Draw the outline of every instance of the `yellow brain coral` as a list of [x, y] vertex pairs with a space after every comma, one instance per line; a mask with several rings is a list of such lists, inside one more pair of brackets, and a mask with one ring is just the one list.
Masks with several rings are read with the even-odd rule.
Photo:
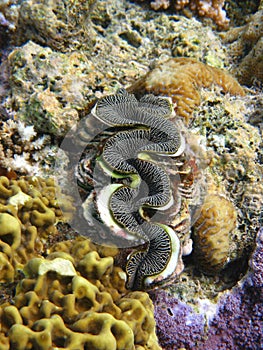
[[200, 215], [194, 226], [193, 234], [194, 246], [194, 255], [196, 263], [196, 267], [206, 273], [212, 275], [220, 271], [226, 263], [228, 258], [230, 245], [230, 239], [229, 234], [236, 226], [237, 215], [234, 206], [229, 200], [218, 194], [208, 194], [201, 209]]
[[181, 57], [183, 58], [172, 58], [159, 65], [136, 82], [132, 86], [128, 88], [128, 91], [140, 96], [144, 95], [146, 93], [152, 93], [155, 95], [163, 95], [171, 97], [176, 106], [176, 113], [184, 118], [187, 124], [192, 116], [193, 109], [200, 104], [201, 100], [199, 90], [202, 87], [212, 87], [213, 84], [217, 85], [222, 88], [223, 91], [235, 95], [244, 95], [244, 90], [234, 78], [224, 70], [207, 65], [191, 58]]
[[[0, 259], [2, 267], [0, 271], [0, 282], [9, 282], [14, 280], [16, 273], [16, 268], [20, 268], [32, 257], [43, 253], [43, 247], [46, 240], [49, 235], [55, 235], [57, 231], [54, 225], [56, 222], [63, 219], [63, 215], [56, 200], [55, 192], [56, 190], [53, 179], [43, 179], [35, 177], [21, 177], [17, 180], [13, 179], [11, 180], [4, 176], [0, 176], [0, 183]], [[68, 209], [73, 210], [68, 199]]]
[[[155, 333], [155, 323], [153, 315], [153, 306], [148, 294], [141, 292], [131, 292], [127, 294], [123, 271], [114, 265], [113, 259], [107, 255], [107, 250], [112, 252], [112, 248], [103, 248], [106, 254], [94, 250], [94, 245], [88, 240], [80, 238], [72, 242], [63, 242], [55, 245], [46, 259], [42, 258], [33, 258], [25, 265], [24, 272], [26, 276], [17, 287], [16, 295], [12, 304], [6, 303], [0, 306], [1, 329], [0, 334], [0, 349], [11, 349], [22, 350], [35, 348], [45, 350], [56, 348], [64, 349], [123, 350], [145, 349], [160, 350]], [[82, 259], [79, 254], [80, 250], [83, 254]], [[115, 293], [111, 293], [114, 288]]]

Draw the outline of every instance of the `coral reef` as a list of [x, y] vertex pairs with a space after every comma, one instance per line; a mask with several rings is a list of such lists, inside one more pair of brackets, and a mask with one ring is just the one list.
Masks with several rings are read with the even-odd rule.
[[210, 160], [209, 172], [216, 187], [220, 187], [220, 192], [227, 196], [235, 206], [237, 213], [237, 224], [238, 230], [234, 230], [230, 235], [231, 247], [231, 259], [233, 259], [250, 254], [254, 244], [255, 235], [262, 223], [263, 187], [262, 183], [263, 169], [261, 159], [261, 147], [262, 137], [258, 128], [248, 123], [247, 120], [254, 114], [258, 107], [257, 97], [250, 96], [243, 98], [226, 96], [223, 98], [215, 94], [204, 91], [202, 93], [202, 104], [194, 114], [195, 116], [192, 127], [197, 133], [205, 138], [207, 154], [206, 155]]
[[224, 42], [228, 44], [229, 51], [235, 65], [232, 70], [233, 74], [236, 76], [240, 83], [250, 86], [256, 81], [263, 82], [263, 62], [262, 58], [263, 54], [263, 10], [261, 9], [252, 16], [247, 24], [241, 27], [232, 28], [227, 32], [223, 34]]
[[225, 1], [223, 0], [177, 0], [173, 2], [169, 0], [155, 0], [150, 3], [152, 8], [155, 10], [166, 9], [172, 6], [176, 11], [184, 9], [185, 7], [189, 7], [192, 11], [196, 12], [201, 17], [207, 17], [212, 19], [220, 28], [224, 28], [228, 27], [229, 20], [226, 16], [226, 12], [223, 8]]
[[[222, 45], [217, 34], [212, 32], [209, 27], [203, 28], [198, 21], [167, 14], [160, 15], [152, 11], [147, 13], [129, 2], [113, 2], [110, 7], [103, 1], [95, 5], [91, 15], [94, 29], [97, 33], [96, 44], [91, 46], [93, 53], [88, 56], [78, 51], [64, 54], [51, 49], [42, 47], [32, 42], [13, 50], [10, 55], [7, 64], [8, 68], [6, 80], [12, 86], [3, 96], [5, 108], [19, 120], [23, 120], [27, 124], [34, 123], [36, 131], [51, 133], [60, 136], [80, 118], [87, 114], [90, 104], [103, 95], [115, 92], [118, 87], [126, 86], [136, 78], [146, 73], [150, 62], [156, 59], [156, 57], [167, 58], [180, 52], [190, 57], [194, 54], [203, 61], [218, 67], [222, 67], [225, 56]], [[184, 29], [184, 37], [189, 29], [193, 32], [198, 32], [197, 37], [202, 36], [209, 38], [209, 43], [195, 45], [193, 54], [191, 42], [188, 46], [187, 38], [181, 38], [180, 34]], [[125, 18], [124, 25], [120, 25], [116, 18]], [[135, 45], [133, 37], [137, 39], [139, 43]], [[25, 63], [21, 66], [21, 60]], [[30, 27], [25, 25], [26, 30]], [[129, 61], [129, 66], [125, 63]]]
[[56, 190], [53, 179], [43, 179], [35, 177], [21, 177], [18, 179], [9, 179], [4, 176], [0, 176], [0, 221], [1, 229], [0, 238], [1, 252], [0, 252], [2, 268], [0, 274], [0, 282], [11, 282], [17, 277], [18, 271], [32, 257], [37, 256], [41, 256], [45, 250], [44, 245], [48, 237], [57, 234], [55, 223], [67, 219], [63, 215], [69, 214], [68, 219], [74, 210], [68, 197], [64, 196], [64, 203], [63, 214], [61, 207], [57, 204], [55, 193]]
[[[201, 23], [194, 19], [180, 18], [174, 22], [173, 32], [171, 35], [172, 43], [171, 52], [173, 57], [189, 57], [218, 68], [228, 68], [228, 56], [217, 33], [207, 26], [205, 27], [201, 25]], [[203, 40], [204, 36], [207, 40]]]
[[154, 292], [151, 295], [155, 309], [155, 316], [157, 324], [157, 334], [160, 340], [160, 345], [167, 350], [173, 350], [178, 348], [195, 349], [197, 348], [203, 350], [216, 348], [234, 350], [244, 348], [252, 350], [256, 350], [262, 348], [263, 343], [262, 318], [263, 309], [262, 304], [262, 296], [263, 286], [262, 273], [263, 251], [263, 228], [258, 232], [256, 248], [250, 260], [250, 270], [239, 285], [232, 290], [222, 294], [217, 304], [209, 302], [207, 299], [201, 299], [196, 296], [193, 307], [181, 301], [164, 291]]
[[230, 350], [240, 348], [244, 348], [254, 350], [262, 348], [263, 344], [263, 324], [262, 319], [263, 309], [262, 305], [263, 287], [262, 269], [263, 255], [263, 229], [258, 232], [256, 248], [250, 261], [250, 266], [251, 270], [239, 286], [235, 287], [233, 291], [223, 296], [218, 305], [218, 311], [211, 323], [207, 339], [204, 344], [200, 349], [206, 349], [212, 347], [220, 342]]
[[[89, 113], [97, 98], [114, 93], [121, 87], [127, 87], [158, 65], [162, 67], [172, 56], [199, 60], [197, 72], [207, 73], [205, 64], [226, 69], [238, 78], [239, 83], [252, 87], [235, 96], [219, 82], [209, 82], [215, 76], [208, 74], [208, 86], [196, 74], [186, 63], [175, 72], [186, 83], [184, 91], [178, 91], [177, 109], [190, 91], [192, 99], [181, 108], [190, 122], [186, 128], [178, 117], [173, 119], [186, 138], [186, 159], [182, 155], [173, 166], [168, 162], [164, 169], [177, 169], [171, 185], [182, 193], [176, 213], [165, 212], [158, 222], [169, 223], [181, 241], [184, 270], [172, 284], [166, 287], [168, 293], [158, 290], [150, 292], [155, 302], [155, 317], [158, 322], [158, 335], [164, 349], [244, 349], [257, 350], [263, 348], [262, 326], [262, 229], [258, 237], [255, 253], [248, 262], [255, 247], [255, 235], [262, 224], [263, 190], [262, 97], [262, 0], [232, 0], [224, 1], [200, 0], [150, 1], [92, 0], [88, 1], [54, 0], [3, 0], [0, 5], [0, 175], [7, 176], [0, 181], [0, 250], [1, 312], [0, 349], [16, 349], [18, 334], [23, 348], [81, 348], [83, 339], [92, 340], [92, 345], [86, 344], [87, 349], [101, 341], [91, 323], [111, 341], [104, 347], [130, 347], [137, 350], [156, 348], [154, 330], [149, 337], [148, 329], [153, 329], [152, 307], [146, 293], [129, 293], [125, 288], [125, 272], [115, 266], [125, 266], [129, 252], [123, 256], [113, 247], [98, 247], [82, 239], [71, 241], [78, 233], [63, 221], [72, 221], [62, 216], [51, 180], [20, 178], [21, 173], [40, 174], [46, 178], [54, 166], [54, 152], [69, 128]], [[191, 228], [198, 216], [205, 191], [196, 184], [200, 176], [209, 189], [211, 184], [220, 189], [220, 194], [234, 205], [237, 216], [237, 227], [231, 231], [224, 252], [228, 252], [227, 264], [212, 276], [197, 269], [192, 251]], [[84, 234], [105, 242], [106, 230], [88, 227], [85, 222]], [[217, 31], [218, 27], [225, 29], [229, 22], [232, 29], [224, 34]], [[70, 164], [58, 153], [58, 162]], [[63, 205], [69, 205], [69, 218], [72, 207], [67, 197]], [[103, 304], [103, 311], [93, 311], [99, 304]], [[59, 172], [56, 176], [65, 179], [67, 174]], [[72, 181], [62, 189], [71, 190]], [[151, 3], [160, 10], [154, 11], [149, 7]], [[85, 325], [90, 333], [82, 332]], [[92, 305], [94, 294], [98, 297]], [[160, 73], [158, 83], [163, 80]]]
[[[153, 315], [153, 307], [149, 296], [143, 292], [133, 292], [127, 293], [124, 286], [125, 282], [125, 275], [121, 269], [113, 265], [113, 258], [107, 255], [107, 249], [101, 250], [99, 255], [90, 241], [80, 238], [75, 241], [58, 243], [51, 250], [46, 259], [40, 258], [34, 258], [28, 261], [24, 269], [25, 276], [18, 285], [13, 303], [5, 303], [0, 306], [1, 328], [1, 349], [28, 349], [33, 346], [43, 349], [48, 349], [56, 347], [68, 349], [84, 349], [88, 347], [93, 349], [124, 350], [142, 349], [153, 350], [160, 349], [155, 333], [155, 323]], [[110, 247], [108, 253], [114, 252]], [[95, 254], [97, 258], [91, 258]]]
[[[1, 2], [0, 7], [0, 25], [1, 31], [5, 28], [9, 31], [15, 31], [18, 19], [19, 5], [17, 4], [17, 0], [5, 0]], [[1, 32], [0, 38], [0, 43], [2, 40], [2, 34]]]
[[191, 118], [194, 109], [200, 104], [201, 100], [199, 91], [201, 87], [210, 87], [215, 84], [221, 87], [224, 92], [228, 92], [234, 95], [244, 95], [244, 90], [232, 76], [225, 71], [202, 63], [194, 59], [181, 57], [183, 58], [172, 58], [167, 61], [160, 64], [147, 74], [129, 87], [127, 90], [141, 96], [146, 93], [152, 93], [156, 95], [163, 95], [171, 97], [175, 105], [176, 113], [184, 118], [186, 123], [188, 124]]
[[217, 193], [216, 194], [208, 193], [202, 206], [200, 215], [193, 227], [193, 235], [192, 233], [194, 247], [194, 251], [193, 251], [196, 267], [208, 274], [214, 274], [221, 270], [228, 261], [230, 249], [230, 232], [234, 230], [236, 226], [237, 216], [236, 210], [232, 203], [221, 195]]
[[[91, 62], [87, 59], [85, 55], [77, 52], [66, 54], [54, 52], [49, 48], [44, 48], [32, 42], [28, 42], [27, 44], [12, 51], [8, 57], [8, 63], [10, 72], [10, 78], [11, 94], [5, 102], [6, 108], [16, 111], [16, 118], [19, 120], [31, 125], [33, 123], [36, 131], [53, 134], [57, 136], [62, 136], [79, 120], [79, 110], [84, 110], [88, 107], [89, 103], [87, 96], [91, 94], [91, 86], [95, 84], [95, 81], [101, 77], [99, 73], [94, 73], [94, 68]], [[95, 96], [92, 93], [94, 101]]]
[[32, 175], [41, 173], [45, 169], [46, 173], [51, 168], [55, 161], [55, 157], [57, 152], [57, 147], [54, 145], [50, 145], [51, 139], [49, 135], [38, 136], [33, 125], [31, 126], [26, 126], [24, 122], [19, 122], [10, 118], [6, 120], [0, 120], [0, 166], [7, 169], [11, 169], [19, 173]]
[[95, 34], [90, 23], [89, 17], [96, 0], [82, 1], [63, 1], [59, 0], [53, 1], [52, 0], [44, 1], [29, 0], [22, 2], [19, 11], [19, 18], [17, 26], [16, 34], [13, 38], [14, 44], [19, 46], [25, 43], [26, 41], [31, 40], [41, 45], [46, 46], [61, 52], [75, 50], [85, 46], [89, 48], [95, 41]]

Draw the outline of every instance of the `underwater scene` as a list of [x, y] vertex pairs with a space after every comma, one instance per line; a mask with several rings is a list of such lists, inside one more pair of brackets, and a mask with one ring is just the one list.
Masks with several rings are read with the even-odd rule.
[[263, 0], [0, 0], [0, 350], [258, 350], [263, 349], [263, 15]]

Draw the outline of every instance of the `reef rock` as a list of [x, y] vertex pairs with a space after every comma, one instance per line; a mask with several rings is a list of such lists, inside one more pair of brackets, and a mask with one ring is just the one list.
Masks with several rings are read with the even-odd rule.
[[233, 73], [241, 84], [245, 84], [250, 86], [256, 81], [263, 82], [263, 41], [262, 37], [263, 33], [263, 8], [250, 17], [249, 21], [245, 26], [237, 27], [231, 29], [223, 35], [224, 42], [228, 44], [229, 51], [235, 64], [233, 71]]
[[[44, 48], [32, 42], [29, 42], [23, 46], [15, 49], [8, 55], [8, 64], [10, 72], [11, 96], [6, 103], [6, 107], [12, 110], [16, 110], [16, 118], [23, 121], [27, 124], [33, 124], [36, 131], [62, 136], [79, 120], [79, 113], [88, 108], [89, 104], [88, 95], [92, 100], [91, 86], [95, 84], [95, 81], [102, 76], [98, 73], [94, 72], [94, 67], [84, 54], [76, 52], [67, 54], [54, 52], [49, 48]], [[96, 98], [93, 93], [93, 100]]]
[[13, 38], [14, 43], [19, 46], [29, 40], [31, 40], [41, 45], [46, 46], [61, 52], [69, 51], [73, 49], [77, 49], [84, 46], [84, 42], [87, 48], [95, 42], [95, 35], [90, 22], [90, 14], [96, 0], [82, 1], [68, 1], [54, 0], [43, 1], [27, 0], [22, 2], [19, 11], [19, 17], [16, 34]]

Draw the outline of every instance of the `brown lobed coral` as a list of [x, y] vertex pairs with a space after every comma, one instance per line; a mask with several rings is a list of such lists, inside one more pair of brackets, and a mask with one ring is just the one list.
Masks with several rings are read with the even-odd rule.
[[19, 269], [23, 267], [31, 257], [40, 256], [44, 251], [44, 244], [48, 237], [57, 234], [57, 230], [54, 224], [59, 221], [64, 221], [63, 214], [70, 213], [73, 209], [69, 198], [65, 197], [63, 212], [57, 202], [55, 194], [56, 190], [53, 179], [43, 179], [35, 177], [21, 177], [18, 179], [9, 179], [4, 176], [0, 176], [0, 225], [1, 229], [0, 234], [0, 257], [1, 263], [0, 278], [0, 282], [12, 282], [16, 277]]
[[196, 267], [208, 274], [214, 274], [220, 271], [224, 267], [228, 260], [230, 249], [230, 232], [236, 227], [237, 215], [235, 208], [232, 203], [221, 195], [211, 193], [206, 196], [199, 218], [194, 224], [192, 237], [194, 242], [194, 249], [193, 253], [196, 263]]
[[0, 349], [27, 349], [36, 348], [46, 350], [51, 348], [70, 349], [119, 350], [156, 350], [160, 349], [155, 332], [155, 323], [153, 313], [153, 306], [148, 294], [141, 292], [134, 292], [128, 293], [125, 288], [125, 273], [119, 268], [114, 266], [113, 258], [107, 254], [114, 254], [112, 248], [101, 248], [97, 251], [89, 240], [83, 238], [79, 238], [74, 241], [62, 242], [54, 245], [46, 259], [36, 258], [29, 260], [24, 269], [25, 277], [21, 281], [17, 289], [13, 303], [6, 303], [0, 306], [1, 329], [0, 338]]
[[222, 88], [223, 91], [230, 94], [243, 96], [245, 94], [243, 89], [235, 79], [224, 70], [207, 65], [191, 58], [181, 57], [183, 58], [172, 58], [162, 63], [144, 76], [128, 88], [128, 91], [140, 96], [146, 93], [152, 93], [156, 95], [163, 95], [171, 97], [176, 106], [175, 107], [176, 113], [184, 118], [188, 125], [195, 107], [199, 105], [201, 101], [199, 90], [202, 87], [211, 87], [215, 84]]

